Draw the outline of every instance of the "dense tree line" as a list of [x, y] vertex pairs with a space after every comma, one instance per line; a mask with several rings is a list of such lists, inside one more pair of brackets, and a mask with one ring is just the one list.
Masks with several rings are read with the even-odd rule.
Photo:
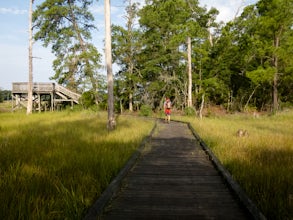
[[[154, 110], [160, 110], [164, 96], [169, 96], [177, 109], [185, 109], [188, 105], [188, 84], [192, 85], [192, 105], [197, 111], [204, 104], [220, 105], [231, 111], [253, 109], [275, 111], [286, 105], [292, 105], [293, 101], [293, 0], [259, 0], [256, 4], [248, 6], [243, 10], [242, 14], [226, 24], [216, 22], [218, 11], [214, 7], [209, 10], [200, 6], [198, 0], [146, 0], [143, 7], [129, 0], [126, 1], [125, 26], [112, 26], [112, 47], [113, 61], [119, 66], [119, 70], [115, 77], [115, 101], [118, 110], [127, 109], [133, 111], [143, 105], [149, 106]], [[90, 41], [90, 30], [95, 27], [89, 8], [93, 1], [89, 0], [48, 0], [38, 6], [34, 14], [34, 21], [36, 29], [35, 39], [43, 41], [45, 46], [51, 46], [56, 58], [53, 65], [56, 73], [53, 77], [59, 82], [77, 90], [85, 87], [95, 92], [97, 103], [100, 97], [98, 88], [101, 83], [97, 77], [100, 66], [100, 53]], [[191, 64], [192, 80], [188, 76], [188, 38], [191, 43]]]
[[0, 88], [0, 102], [7, 101], [7, 100], [11, 100], [11, 91], [9, 90], [1, 90]]

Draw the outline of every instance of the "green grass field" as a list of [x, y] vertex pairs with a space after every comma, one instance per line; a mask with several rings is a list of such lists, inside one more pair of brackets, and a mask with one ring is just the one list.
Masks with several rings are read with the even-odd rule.
[[[141, 142], [149, 133], [154, 125], [154, 121], [136, 117], [119, 116], [117, 129], [109, 133], [106, 128], [107, 116], [105, 112], [95, 112], [89, 111], [73, 112], [68, 110], [61, 112], [35, 113], [27, 116], [24, 111], [16, 113], [9, 113], [3, 110], [0, 116], [0, 219], [82, 219], [88, 209], [99, 196], [137, 148]], [[267, 217], [269, 219], [293, 219], [293, 111], [289, 111], [270, 116], [261, 116], [257, 118], [244, 114], [226, 115], [219, 117], [207, 117], [202, 120], [189, 117], [172, 117], [178, 120], [189, 121], [202, 138], [232, 175], [235, 180], [242, 186], [249, 196]], [[248, 131], [248, 136], [239, 138], [236, 134], [238, 129], [244, 129]]]
[[74, 112], [66, 111], [61, 112], [34, 114], [28, 116], [24, 113], [4, 113], [0, 114], [0, 193], [0, 219], [82, 219], [88, 209], [94, 202], [127, 161], [143, 140], [150, 132], [154, 125], [154, 121], [122, 116], [118, 117], [118, 125], [116, 130], [108, 134], [106, 127], [106, 113], [82, 112]]
[[[238, 115], [229, 115], [218, 117], [203, 118], [203, 120], [192, 118], [188, 119], [204, 141], [212, 150], [222, 163], [243, 188], [249, 196], [267, 217], [269, 219], [293, 219], [293, 111], [289, 111], [270, 116], [262, 116], [255, 118], [249, 115], [242, 114]], [[239, 138], [236, 134], [238, 129], [244, 129], [248, 131], [248, 136]]]

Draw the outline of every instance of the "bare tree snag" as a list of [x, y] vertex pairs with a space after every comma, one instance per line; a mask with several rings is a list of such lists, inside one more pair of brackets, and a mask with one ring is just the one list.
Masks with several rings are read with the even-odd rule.
[[105, 49], [106, 65], [107, 71], [108, 91], [108, 123], [107, 128], [108, 126], [108, 130], [112, 130], [116, 128], [116, 123], [114, 115], [114, 102], [113, 87], [113, 83], [112, 62], [112, 56], [111, 51], [112, 53], [111, 38], [111, 26], [110, 5], [110, 0], [106, 0], [104, 1], [105, 19]]
[[192, 73], [191, 56], [191, 39], [189, 36], [187, 39], [188, 51], [187, 49], [188, 57], [188, 96], [187, 105], [188, 107], [192, 107]]
[[33, 42], [32, 29], [32, 10], [33, 0], [30, 0], [29, 13], [29, 49], [28, 47], [29, 53], [28, 59], [29, 61], [29, 73], [28, 90], [28, 95], [27, 110], [27, 114], [31, 114], [32, 112], [33, 102], [32, 98], [33, 94], [33, 63], [32, 58], [33, 60], [32, 53]]

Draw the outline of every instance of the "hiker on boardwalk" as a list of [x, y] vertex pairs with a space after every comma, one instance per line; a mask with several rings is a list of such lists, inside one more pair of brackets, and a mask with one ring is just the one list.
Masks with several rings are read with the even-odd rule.
[[164, 103], [165, 120], [165, 121], [169, 123], [170, 123], [171, 107], [171, 102], [169, 98], [167, 96], [166, 99]]

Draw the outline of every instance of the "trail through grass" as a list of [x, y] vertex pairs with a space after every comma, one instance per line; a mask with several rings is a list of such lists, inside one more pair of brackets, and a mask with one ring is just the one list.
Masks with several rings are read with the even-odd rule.
[[[223, 164], [230, 172], [235, 180], [237, 180], [249, 196], [269, 219], [293, 219], [293, 111], [285, 112], [272, 116], [263, 116], [256, 118], [246, 115], [230, 115], [221, 117], [205, 118], [202, 120], [194, 119], [183, 119], [190, 121], [192, 125]], [[243, 129], [247, 130], [249, 135], [246, 137], [237, 137], [236, 133], [238, 129]]]
[[155, 121], [123, 116], [119, 116], [117, 129], [109, 134], [106, 128], [106, 114], [100, 112], [96, 113], [88, 111], [84, 112], [67, 112], [60, 112], [36, 114], [27, 116], [22, 113], [0, 113], [0, 202], [0, 219], [82, 219], [86, 211], [99, 196], [127, 161], [143, 140], [150, 133]]

